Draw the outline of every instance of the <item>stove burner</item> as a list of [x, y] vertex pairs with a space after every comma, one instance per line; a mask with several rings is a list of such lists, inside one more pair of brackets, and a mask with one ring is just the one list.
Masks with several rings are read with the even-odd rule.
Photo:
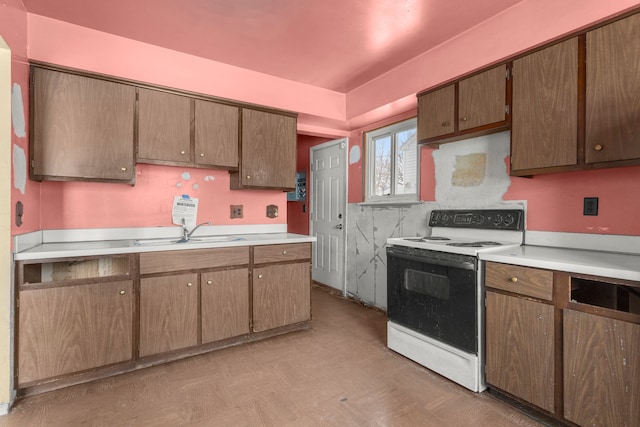
[[452, 239], [446, 237], [430, 236], [426, 236], [426, 237], [406, 238], [404, 238], [404, 240], [414, 242], [419, 242], [438, 241], [447, 241]]
[[482, 245], [476, 242], [453, 242], [451, 243], [447, 243], [448, 246], [461, 247], [482, 247]]
[[498, 242], [492, 241], [479, 241], [477, 242], [457, 242], [449, 243], [446, 245], [457, 247], [478, 247], [478, 248], [486, 246], [500, 246], [503, 244]]

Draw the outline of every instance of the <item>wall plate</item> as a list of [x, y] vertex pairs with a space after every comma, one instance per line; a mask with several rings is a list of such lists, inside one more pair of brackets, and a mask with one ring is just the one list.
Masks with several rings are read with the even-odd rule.
[[598, 197], [584, 197], [583, 215], [588, 216], [597, 216], [598, 214]]

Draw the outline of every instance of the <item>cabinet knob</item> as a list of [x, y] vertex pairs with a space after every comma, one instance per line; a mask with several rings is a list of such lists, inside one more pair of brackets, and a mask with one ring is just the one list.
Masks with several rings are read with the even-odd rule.
[[127, 171], [127, 167], [121, 167], [121, 171]]
[[124, 290], [120, 290], [119, 293], [121, 295], [125, 295], [126, 293], [126, 291]]
[[601, 151], [603, 148], [603, 146], [599, 144], [598, 144], [594, 146], [594, 150], [597, 151]]
[[283, 255], [286, 255], [287, 253], [286, 249], [285, 251], [284, 249], [282, 252]]
[[463, 117], [460, 119], [462, 122], [465, 122], [469, 119], [467, 117]]
[[204, 153], [200, 153], [200, 157], [204, 157], [206, 155]]
[[251, 179], [251, 176], [250, 175], [246, 175], [246, 179]]
[[448, 127], [449, 126], [449, 122], [447, 121], [443, 122], [440, 124], [444, 127]]
[[516, 277], [512, 277], [511, 276], [510, 281], [514, 283], [518, 282], [518, 278]]
[[192, 287], [192, 283], [190, 282], [188, 282], [187, 285], [187, 287]]
[[180, 152], [181, 156], [182, 155], [186, 154], [186, 151], [182, 150]]
[[211, 285], [212, 283], [212, 281], [211, 280], [207, 280], [207, 285]]
[[262, 279], [263, 275], [261, 274], [259, 274], [258, 277], [260, 279]]

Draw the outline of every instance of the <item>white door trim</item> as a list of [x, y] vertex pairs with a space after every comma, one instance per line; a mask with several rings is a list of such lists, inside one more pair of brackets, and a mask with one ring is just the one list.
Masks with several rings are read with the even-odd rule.
[[314, 155], [316, 151], [340, 144], [344, 144], [344, 150], [341, 150], [341, 164], [344, 165], [342, 170], [344, 182], [343, 195], [344, 204], [343, 221], [343, 227], [342, 231], [343, 235], [343, 252], [345, 255], [341, 261], [342, 265], [342, 282], [341, 287], [343, 296], [346, 296], [346, 259], [347, 239], [346, 232], [348, 228], [348, 218], [347, 214], [348, 198], [348, 163], [347, 163], [349, 143], [348, 138], [337, 139], [310, 147], [310, 163], [309, 194], [307, 195], [309, 202], [309, 209], [310, 213], [309, 218], [310, 223], [309, 225], [310, 235], [315, 237], [314, 222], [313, 218], [314, 210], [314, 204], [313, 200], [314, 188]]

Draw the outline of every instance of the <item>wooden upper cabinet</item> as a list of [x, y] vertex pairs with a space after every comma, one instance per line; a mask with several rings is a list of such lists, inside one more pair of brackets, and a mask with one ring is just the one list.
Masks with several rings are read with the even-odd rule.
[[586, 36], [586, 113], [585, 158], [586, 163], [593, 163], [632, 159], [640, 159], [640, 81], [638, 74], [640, 63], [640, 14], [636, 14], [588, 32]]
[[508, 121], [510, 117], [507, 113], [507, 88], [508, 82], [507, 65], [503, 64], [435, 90], [418, 95], [418, 140], [437, 144], [490, 133], [500, 131], [508, 128]]
[[143, 88], [138, 88], [138, 162], [163, 162], [192, 163], [191, 138], [191, 98], [171, 93]]
[[418, 140], [424, 140], [453, 133], [455, 130], [455, 85], [452, 84], [437, 90], [423, 94], [418, 97]]
[[239, 107], [232, 106], [196, 99], [195, 104], [195, 136], [195, 163], [201, 165], [207, 165], [232, 169], [238, 167], [239, 125]]
[[573, 165], [577, 163], [578, 127], [578, 38], [573, 38], [563, 42], [525, 56], [513, 62], [513, 94], [512, 102], [513, 112], [511, 138], [511, 174], [538, 168], [546, 168]]
[[507, 69], [504, 64], [463, 80], [459, 81], [459, 103], [458, 126], [459, 130], [462, 131], [498, 122], [503, 122], [506, 118], [506, 101]]
[[231, 189], [257, 188], [291, 190], [295, 189], [296, 155], [296, 118], [292, 116], [250, 109], [242, 108], [241, 159], [238, 172], [231, 175]]
[[129, 85], [36, 67], [32, 67], [31, 88], [31, 169], [31, 178], [37, 180], [78, 180], [134, 183], [135, 178], [134, 145], [134, 124], [135, 88]]

